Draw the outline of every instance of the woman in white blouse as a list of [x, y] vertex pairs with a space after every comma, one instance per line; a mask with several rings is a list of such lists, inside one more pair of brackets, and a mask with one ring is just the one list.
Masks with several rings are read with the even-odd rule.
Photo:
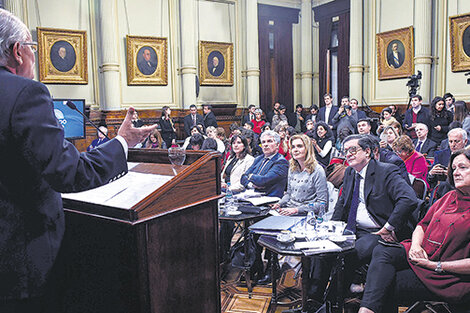
[[[288, 182], [287, 191], [283, 197], [278, 203], [273, 205], [272, 209], [278, 210], [281, 215], [294, 215], [292, 214], [306, 215], [309, 210], [313, 209], [316, 214], [321, 209], [326, 211], [328, 202], [328, 192], [326, 176], [323, 167], [317, 162], [312, 145], [308, 136], [304, 134], [300, 134], [290, 137], [290, 150], [291, 158], [289, 162]], [[313, 208], [308, 205], [313, 203]]]
[[225, 189], [228, 187], [228, 183], [230, 182], [230, 189], [233, 192], [240, 192], [244, 190], [244, 186], [240, 182], [241, 177], [252, 164], [254, 160], [250, 153], [250, 148], [247, 141], [245, 137], [241, 135], [234, 135], [231, 139], [231, 154], [229, 158], [226, 162], [224, 167], [222, 171], [222, 188]]

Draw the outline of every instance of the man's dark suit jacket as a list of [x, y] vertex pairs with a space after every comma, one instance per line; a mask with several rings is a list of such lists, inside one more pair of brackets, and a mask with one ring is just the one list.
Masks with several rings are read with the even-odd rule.
[[[420, 153], [428, 155], [426, 156], [428, 157], [434, 157], [434, 154], [437, 149], [437, 145], [435, 142], [428, 138], [426, 138], [426, 139], [422, 145], [421, 146]], [[418, 139], [413, 139], [413, 143], [416, 149], [418, 143]]]
[[214, 114], [211, 110], [209, 113], [204, 116], [203, 121], [204, 119], [204, 124], [205, 128], [210, 127], [208, 126], [213, 126], [217, 128], [218, 127], [215, 115]]
[[12, 74], [6, 68], [0, 67], [0, 233], [0, 299], [15, 299], [41, 296], [50, 270], [54, 262], [60, 246], [64, 231], [64, 214], [62, 205], [61, 192], [77, 192], [99, 186], [127, 173], [127, 165], [124, 150], [119, 141], [114, 139], [86, 153], [79, 153], [73, 145], [64, 139], [64, 130], [54, 115], [52, 100], [46, 87], [41, 83]]
[[[398, 168], [394, 165], [378, 162], [374, 160], [370, 160], [367, 170], [364, 187], [364, 195], [366, 203], [366, 207], [369, 213], [382, 228], [387, 222], [395, 228], [395, 232], [399, 240], [410, 238], [413, 228], [410, 220], [412, 211], [416, 208], [418, 202], [415, 193], [410, 185], [404, 181], [399, 172]], [[336, 220], [347, 221], [349, 213], [353, 191], [356, 171], [352, 168], [348, 167], [345, 172], [343, 187], [343, 191], [337, 202], [332, 218], [332, 220]]]
[[335, 127], [335, 122], [334, 124], [333, 119], [335, 115], [338, 111], [339, 109], [338, 107], [333, 105], [330, 111], [328, 121], [325, 121], [325, 117], [326, 107], [324, 106], [320, 108], [318, 113], [317, 120], [318, 121], [323, 121], [325, 122], [329, 125]]
[[[186, 136], [190, 136], [191, 127], [193, 126], [193, 120], [191, 114], [189, 114], [184, 117], [184, 128]], [[203, 116], [199, 115], [201, 114], [196, 114], [196, 125], [203, 125], [204, 127], [204, 121]]]
[[448, 149], [436, 151], [434, 155], [434, 161], [433, 165], [440, 164], [446, 167], [448, 167], [450, 159], [451, 153], [451, 152], [450, 148], [446, 148]]
[[404, 60], [403, 55], [399, 52], [397, 52], [398, 56], [398, 62], [399, 60], [398, 66], [396, 63], [395, 65], [393, 53], [389, 53], [387, 57], [387, 60], [388, 64], [394, 68], [398, 68], [402, 65]]
[[[252, 165], [241, 177], [241, 184], [246, 187], [250, 182], [261, 189], [256, 190], [263, 192], [268, 196], [282, 197], [284, 193], [287, 184], [288, 168], [288, 162], [280, 153], [276, 153], [265, 165], [260, 173], [258, 173], [264, 159], [264, 155], [257, 156]], [[253, 173], [257, 173], [252, 175], [250, 179], [248, 179], [249, 175]]]
[[148, 62], [143, 59], [137, 63], [137, 66], [141, 73], [145, 75], [152, 75], [155, 71], [157, 67], [158, 66], [154, 63], [149, 61]]

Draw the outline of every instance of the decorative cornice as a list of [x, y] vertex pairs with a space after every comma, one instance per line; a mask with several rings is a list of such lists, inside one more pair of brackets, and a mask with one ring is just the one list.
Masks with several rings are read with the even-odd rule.
[[197, 68], [194, 66], [185, 66], [178, 69], [178, 70], [181, 75], [190, 74], [197, 74]]
[[421, 55], [419, 56], [415, 56], [414, 60], [415, 64], [432, 64], [433, 58], [431, 55]]

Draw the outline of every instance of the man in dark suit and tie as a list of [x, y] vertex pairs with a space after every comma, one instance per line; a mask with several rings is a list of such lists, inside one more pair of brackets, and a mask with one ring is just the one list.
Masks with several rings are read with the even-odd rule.
[[417, 123], [415, 127], [415, 133], [416, 131], [417, 138], [413, 140], [413, 143], [415, 147], [415, 150], [428, 157], [434, 157], [434, 152], [435, 152], [437, 148], [437, 144], [433, 141], [432, 140], [427, 138], [428, 132], [428, 126], [425, 124], [421, 123]]
[[206, 128], [210, 126], [214, 126], [216, 128], [218, 127], [216, 118], [213, 112], [212, 111], [212, 106], [210, 105], [203, 105], [203, 111], [204, 115], [203, 119], [204, 123], [204, 127]]
[[278, 153], [280, 141], [280, 135], [273, 131], [266, 131], [262, 133], [260, 138], [263, 152], [263, 155], [258, 156], [254, 161], [252, 165], [241, 177], [241, 184], [247, 188], [255, 189], [269, 196], [282, 197], [284, 193], [287, 184], [288, 166], [288, 162], [282, 155]]
[[334, 117], [338, 111], [338, 107], [333, 105], [333, 99], [331, 94], [325, 94], [324, 97], [325, 106], [321, 107], [318, 114], [317, 119], [319, 121], [323, 121], [327, 123], [330, 127], [330, 128], [334, 129], [336, 125], [335, 124], [333, 120]]
[[58, 312], [50, 306], [58, 295], [52, 290], [54, 285], [50, 279], [56, 266], [55, 262], [63, 236], [65, 226], [61, 192], [77, 192], [100, 186], [127, 173], [127, 165], [126, 158], [128, 146], [132, 147], [144, 139], [155, 129], [157, 125], [135, 129], [131, 122], [133, 107], [129, 110], [116, 138], [86, 153], [79, 153], [73, 145], [64, 139], [64, 130], [54, 115], [52, 100], [46, 86], [34, 80], [35, 58], [34, 51], [38, 44], [33, 42], [29, 30], [21, 21], [6, 10], [0, 9], [0, 25], [4, 26], [0, 31], [0, 133], [0, 222], [1, 226], [0, 249], [0, 312]]
[[190, 108], [190, 114], [186, 115], [184, 118], [184, 128], [186, 136], [191, 136], [191, 129], [193, 126], [200, 125], [204, 125], [204, 120], [203, 116], [202, 116], [197, 113], [197, 109], [196, 105], [192, 104], [191, 104], [189, 108]]
[[[395, 165], [378, 162], [374, 158], [373, 148], [374, 144], [369, 136], [359, 135], [351, 135], [343, 141], [343, 152], [349, 165], [345, 173], [342, 193], [337, 202], [331, 220], [347, 222], [346, 229], [354, 233], [357, 238], [353, 252], [346, 256], [345, 287], [349, 287], [355, 269], [369, 262], [374, 248], [380, 240], [388, 242], [396, 242], [411, 237], [412, 227], [410, 219], [411, 213], [416, 207], [418, 202], [412, 187], [400, 176], [399, 170]], [[332, 262], [327, 259], [314, 258], [315, 265], [313, 275], [314, 283], [310, 289], [310, 296], [317, 300], [321, 300], [326, 286]]]
[[248, 114], [242, 116], [241, 126], [245, 125], [245, 123], [250, 122], [255, 119], [255, 112], [256, 108], [255, 105], [251, 104], [248, 107]]
[[387, 60], [389, 65], [394, 68], [398, 68], [403, 64], [404, 58], [402, 54], [399, 50], [398, 44], [399, 43], [395, 42], [393, 43], [392, 44], [392, 48], [390, 52], [387, 56]]

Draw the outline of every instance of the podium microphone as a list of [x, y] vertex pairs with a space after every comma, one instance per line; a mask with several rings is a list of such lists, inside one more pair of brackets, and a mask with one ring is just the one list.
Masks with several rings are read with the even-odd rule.
[[111, 139], [101, 130], [85, 115], [80, 111], [72, 101], [68, 100], [69, 101], [64, 101], [64, 105], [65, 104], [71, 109], [78, 112], [80, 114], [85, 118], [87, 122], [88, 122], [97, 130], [109, 140]]

